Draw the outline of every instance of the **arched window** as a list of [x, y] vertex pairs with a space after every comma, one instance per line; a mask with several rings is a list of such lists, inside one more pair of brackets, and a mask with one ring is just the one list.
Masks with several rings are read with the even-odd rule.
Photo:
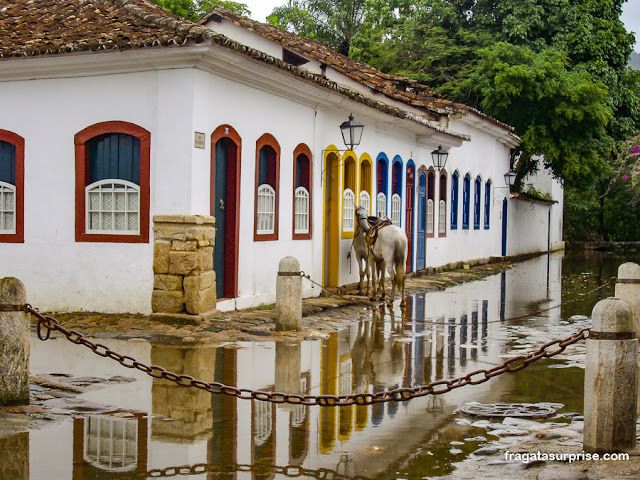
[[481, 179], [478, 175], [474, 183], [474, 229], [480, 229], [481, 209]]
[[451, 229], [455, 231], [458, 227], [458, 208], [459, 186], [459, 175], [457, 171], [455, 171], [452, 176], [451, 187]]
[[438, 236], [442, 237], [446, 236], [446, 204], [447, 182], [447, 175], [445, 171], [442, 171], [440, 175], [439, 196], [438, 225]]
[[0, 130], [0, 242], [13, 243], [22, 243], [24, 239], [24, 139], [17, 134], [4, 130]]
[[371, 162], [369, 156], [365, 154], [363, 154], [360, 159], [360, 188], [359, 205], [366, 209], [367, 213], [371, 215], [371, 205], [372, 183], [372, 171]]
[[463, 229], [469, 229], [470, 205], [470, 175], [467, 173], [464, 178], [463, 183], [463, 203], [462, 226]]
[[430, 169], [427, 176], [427, 214], [426, 233], [427, 237], [434, 237], [434, 230], [435, 208], [435, 176], [434, 171]]
[[490, 226], [490, 210], [491, 202], [490, 198], [491, 186], [491, 181], [492, 180], [488, 179], [485, 185], [485, 197], [484, 201], [485, 205], [484, 216], [484, 228], [489, 230]]
[[279, 172], [280, 146], [271, 134], [264, 134], [256, 143], [256, 185], [254, 231], [254, 241], [278, 240], [279, 194]]
[[76, 163], [76, 241], [119, 242], [145, 243], [149, 241], [149, 216], [150, 188], [149, 184], [150, 160], [150, 132], [134, 124], [117, 121], [96, 124], [85, 129], [75, 135]]
[[311, 239], [311, 153], [309, 148], [301, 143], [294, 151], [294, 214], [293, 239]]
[[349, 156], [344, 159], [343, 192], [343, 232], [353, 233], [355, 229], [355, 201], [356, 179], [356, 162], [354, 157]]
[[388, 162], [385, 154], [381, 153], [378, 157], [377, 161], [376, 178], [377, 187], [376, 208], [376, 215], [379, 217], [383, 217], [387, 215], [388, 169]]
[[392, 178], [392, 193], [391, 204], [392, 208], [391, 213], [391, 218], [394, 225], [400, 226], [401, 222], [402, 192], [402, 162], [399, 156], [396, 156], [393, 161]]

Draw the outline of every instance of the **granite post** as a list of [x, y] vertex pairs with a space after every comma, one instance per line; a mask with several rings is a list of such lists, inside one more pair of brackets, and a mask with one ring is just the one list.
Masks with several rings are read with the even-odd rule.
[[29, 357], [30, 353], [29, 336], [29, 321], [27, 312], [18, 310], [10, 311], [13, 306], [19, 307], [26, 304], [26, 291], [22, 281], [12, 277], [0, 278], [0, 305], [5, 305], [6, 312], [0, 307], [0, 405], [22, 405], [29, 404]]
[[629, 305], [623, 300], [611, 297], [598, 302], [592, 311], [592, 327], [586, 346], [586, 358], [584, 406], [584, 432], [583, 447], [585, 451], [601, 453], [632, 450], [636, 443], [636, 421], [638, 354], [638, 340], [634, 335], [632, 314]]
[[299, 261], [293, 257], [286, 257], [280, 260], [276, 286], [276, 330], [286, 330], [290, 331], [294, 330], [301, 331], [302, 307], [302, 278], [299, 273], [300, 269]]
[[[633, 326], [636, 338], [640, 338], [640, 265], [632, 262], [628, 262], [619, 266], [618, 273], [618, 279], [615, 288], [615, 296], [627, 302], [632, 310], [633, 318]], [[638, 396], [637, 414], [640, 415], [640, 377], [639, 375]]]

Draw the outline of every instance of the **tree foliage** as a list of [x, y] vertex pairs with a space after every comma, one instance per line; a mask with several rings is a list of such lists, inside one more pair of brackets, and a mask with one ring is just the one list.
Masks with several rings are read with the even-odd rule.
[[210, 10], [215, 6], [221, 6], [237, 14], [248, 16], [250, 12], [246, 4], [229, 0], [153, 0], [151, 1], [165, 10], [179, 17], [194, 21]]

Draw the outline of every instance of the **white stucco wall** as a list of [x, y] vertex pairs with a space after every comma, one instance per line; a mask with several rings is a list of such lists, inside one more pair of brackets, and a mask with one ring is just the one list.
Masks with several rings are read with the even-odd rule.
[[[272, 68], [260, 65], [261, 79], [237, 72], [252, 72], [257, 62], [238, 55], [236, 68], [230, 71], [211, 67], [161, 69], [145, 72], [2, 82], [0, 100], [9, 115], [3, 118], [0, 126], [25, 138], [25, 243], [1, 245], [0, 254], [1, 276], [14, 275], [25, 282], [31, 303], [43, 309], [56, 311], [151, 312], [153, 232], [149, 243], [139, 244], [75, 242], [74, 228], [75, 208], [75, 163], [73, 137], [79, 131], [98, 122], [120, 120], [136, 124], [151, 132], [150, 216], [174, 214], [210, 214], [211, 134], [219, 125], [230, 124], [242, 138], [238, 278], [238, 298], [218, 303], [221, 309], [248, 307], [275, 301], [275, 280], [279, 260], [288, 254], [299, 259], [301, 268], [319, 283], [323, 278], [324, 224], [324, 148], [344, 148], [338, 127], [352, 111], [366, 127], [356, 156], [367, 153], [372, 159], [372, 207], [376, 196], [376, 160], [382, 151], [388, 158], [388, 212], [389, 216], [393, 158], [402, 160], [402, 228], [406, 228], [405, 209], [406, 168], [410, 159], [415, 163], [417, 188], [419, 167], [431, 167], [431, 152], [441, 144], [448, 146], [446, 236], [438, 239], [438, 207], [434, 211], [435, 238], [426, 239], [426, 267], [432, 267], [458, 261], [501, 255], [501, 198], [505, 193], [503, 175], [508, 170], [509, 150], [495, 130], [463, 118], [452, 119], [448, 128], [471, 137], [459, 147], [460, 140], [339, 97], [322, 88]], [[256, 141], [267, 132], [275, 137], [281, 148], [279, 179], [279, 228], [277, 241], [253, 241]], [[312, 239], [292, 240], [294, 149], [303, 142], [312, 151]], [[540, 249], [541, 239], [535, 221], [547, 211], [537, 206], [530, 212], [510, 207], [510, 215], [527, 220], [521, 223], [532, 230], [523, 231], [510, 217], [509, 254]], [[340, 285], [358, 281], [358, 267], [347, 259], [352, 239], [341, 234], [338, 260]], [[462, 229], [462, 181], [467, 172], [471, 175], [470, 229]], [[460, 173], [458, 229], [451, 230], [451, 177], [456, 170]], [[478, 175], [481, 179], [481, 225], [477, 231], [473, 225], [473, 182]], [[484, 190], [487, 179], [492, 181], [490, 229], [484, 229]], [[413, 265], [416, 266], [418, 207], [414, 201]], [[561, 208], [552, 217], [553, 235], [561, 235]], [[194, 132], [205, 133], [205, 149], [194, 148]], [[304, 295], [318, 295], [321, 290], [304, 280]], [[124, 58], [129, 54], [114, 53], [91, 59]], [[550, 182], [550, 186], [561, 199], [561, 187]], [[338, 184], [343, 185], [344, 168], [340, 168]], [[434, 198], [440, 199], [438, 176]], [[229, 51], [213, 47], [221, 55], [230, 55]], [[281, 88], [289, 81], [296, 89]], [[361, 185], [358, 167], [356, 185]], [[340, 201], [340, 226], [342, 222], [342, 206]]]

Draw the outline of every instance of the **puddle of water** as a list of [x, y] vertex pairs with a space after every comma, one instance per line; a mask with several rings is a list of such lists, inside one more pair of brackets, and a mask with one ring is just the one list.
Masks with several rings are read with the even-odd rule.
[[[325, 469], [347, 476], [359, 475], [371, 478], [418, 478], [448, 474], [484, 441], [475, 439], [481, 430], [455, 423], [455, 409], [467, 402], [556, 402], [564, 404], [566, 412], [582, 412], [584, 343], [577, 345], [559, 360], [543, 360], [518, 373], [502, 375], [480, 385], [463, 387], [445, 395], [377, 405], [328, 408], [281, 405], [236, 399], [184, 388], [128, 369], [60, 339], [42, 343], [33, 338], [31, 373], [63, 373], [107, 379], [119, 374], [135, 378], [134, 382], [118, 384], [102, 383], [103, 388], [84, 393], [77, 398], [109, 406], [110, 414], [74, 413], [49, 426], [0, 439], [0, 474], [11, 471], [9, 478], [104, 479], [129, 478], [132, 474], [179, 465], [208, 464], [209, 473], [177, 475], [173, 478], [208, 478], [222, 471], [237, 478], [286, 478], [281, 466], [299, 466], [314, 473]], [[142, 341], [102, 340], [114, 350], [148, 364], [160, 365], [176, 373], [185, 373], [200, 379], [254, 389], [316, 395], [336, 395], [417, 386], [438, 379], [456, 377], [503, 362], [505, 358], [526, 352], [549, 340], [568, 336], [587, 323], [568, 319], [573, 314], [588, 314], [598, 298], [585, 298], [573, 304], [526, 319], [496, 322], [567, 301], [609, 279], [621, 261], [604, 258], [587, 260], [556, 254], [524, 262], [503, 273], [478, 281], [412, 297], [405, 312], [371, 311], [359, 306], [322, 314], [319, 319], [338, 315], [359, 320], [326, 339], [298, 343], [246, 342], [224, 345], [171, 345]], [[603, 292], [599, 298], [612, 294], [613, 287]]]

